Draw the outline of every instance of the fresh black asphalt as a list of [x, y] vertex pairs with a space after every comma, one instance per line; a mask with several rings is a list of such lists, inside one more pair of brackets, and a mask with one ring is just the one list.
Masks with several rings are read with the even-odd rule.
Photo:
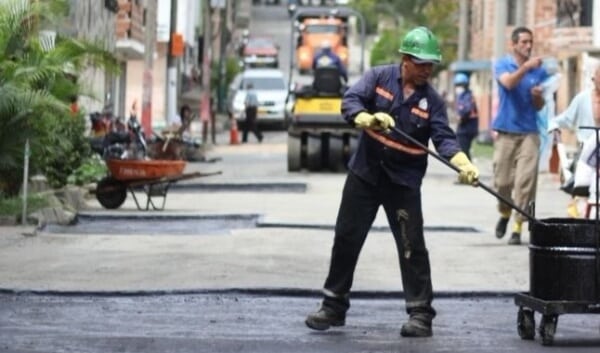
[[402, 338], [399, 334], [399, 327], [405, 319], [404, 302], [400, 299], [363, 298], [353, 300], [345, 327], [323, 332], [311, 331], [303, 323], [306, 314], [317, 308], [320, 299], [315, 296], [276, 296], [258, 294], [209, 292], [201, 294], [165, 295], [51, 295], [24, 293], [0, 293], [0, 352], [25, 353], [76, 352], [80, 353], [135, 352], [224, 352], [258, 352], [262, 353], [301, 352], [546, 352], [598, 352], [600, 348], [600, 318], [596, 315], [564, 315], [560, 317], [553, 347], [542, 346], [536, 336], [536, 341], [524, 341], [519, 338], [516, 327], [517, 308], [512, 297], [443, 297], [434, 301], [438, 314], [434, 322], [434, 336], [430, 338]]

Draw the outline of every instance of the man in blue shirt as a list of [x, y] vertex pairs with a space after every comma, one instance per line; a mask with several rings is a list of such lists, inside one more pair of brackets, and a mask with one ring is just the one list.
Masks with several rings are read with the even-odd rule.
[[390, 128], [395, 127], [427, 146], [430, 138], [438, 152], [460, 170], [459, 181], [476, 185], [479, 173], [460, 149], [455, 136], [449, 125], [444, 101], [428, 82], [435, 64], [442, 60], [437, 38], [426, 27], [417, 27], [406, 34], [400, 47], [401, 63], [376, 67], [369, 71], [354, 85], [347, 90], [342, 101], [342, 115], [348, 122], [363, 130], [360, 135], [356, 152], [351, 159], [337, 219], [329, 273], [324, 286], [324, 297], [320, 309], [306, 318], [305, 325], [316, 330], [325, 330], [332, 326], [343, 326], [350, 303], [349, 297], [354, 272], [362, 246], [376, 216], [379, 206], [383, 205], [397, 248], [409, 321], [399, 331], [404, 337], [426, 337], [432, 335], [432, 321], [436, 313], [431, 304], [433, 299], [429, 260], [424, 238], [420, 188], [427, 166], [427, 152]]
[[332, 51], [331, 44], [329, 41], [324, 41], [321, 45], [320, 51], [314, 56], [312, 66], [313, 70], [318, 68], [325, 67], [333, 67], [337, 68], [344, 82], [348, 82], [347, 71], [339, 56]]
[[[507, 199], [511, 199], [522, 209], [528, 209], [530, 202], [534, 201], [537, 181], [537, 177], [540, 141], [537, 124], [537, 112], [545, 105], [540, 84], [549, 76], [541, 66], [542, 58], [531, 56], [533, 44], [533, 34], [527, 27], [516, 27], [511, 34], [513, 53], [498, 60], [494, 68], [495, 78], [498, 84], [499, 102], [497, 114], [491, 128], [498, 133], [494, 145], [494, 185], [498, 194]], [[498, 207], [501, 216], [496, 225], [496, 238], [504, 237], [511, 213], [511, 208], [499, 200]], [[513, 231], [508, 244], [517, 245], [521, 243], [522, 224], [526, 219], [520, 214], [516, 214]]]

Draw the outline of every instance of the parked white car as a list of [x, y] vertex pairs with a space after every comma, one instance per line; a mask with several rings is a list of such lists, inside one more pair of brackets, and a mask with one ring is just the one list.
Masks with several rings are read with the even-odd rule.
[[239, 122], [243, 121], [244, 117], [244, 103], [247, 91], [246, 90], [248, 84], [252, 84], [259, 102], [258, 113], [258, 123], [262, 125], [264, 124], [277, 125], [281, 127], [285, 127], [285, 104], [288, 93], [288, 86], [283, 72], [279, 69], [257, 68], [247, 69], [236, 76], [229, 87], [228, 100], [228, 108], [233, 117]]

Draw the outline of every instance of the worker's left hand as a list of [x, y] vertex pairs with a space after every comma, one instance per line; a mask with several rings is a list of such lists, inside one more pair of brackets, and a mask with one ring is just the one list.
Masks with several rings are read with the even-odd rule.
[[459, 182], [463, 184], [469, 184], [475, 186], [477, 186], [479, 175], [479, 170], [470, 162], [468, 158], [464, 152], [458, 152], [450, 159], [450, 163], [454, 166], [459, 169]]

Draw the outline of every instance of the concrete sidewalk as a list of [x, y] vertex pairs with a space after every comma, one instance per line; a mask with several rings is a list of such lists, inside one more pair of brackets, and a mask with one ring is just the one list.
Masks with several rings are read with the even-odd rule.
[[[56, 234], [42, 231], [33, 236], [33, 227], [0, 227], [0, 288], [10, 290], [126, 292], [198, 291], [216, 289], [284, 290], [315, 291], [320, 289], [327, 273], [333, 233], [329, 228], [334, 224], [344, 179], [343, 174], [297, 173], [285, 173], [285, 143], [270, 141], [268, 136], [264, 144], [214, 145], [208, 155], [223, 158], [218, 164], [190, 163], [187, 170], [222, 171], [223, 175], [188, 181], [192, 183], [306, 183], [306, 192], [195, 191], [192, 186], [169, 192], [165, 212], [138, 212], [130, 196], [120, 210], [106, 211], [94, 200], [89, 200], [86, 214], [100, 214], [117, 219], [129, 216], [193, 216], [258, 214], [263, 224], [280, 224], [321, 225], [324, 229], [309, 229], [281, 227], [259, 227], [218, 231], [207, 234], [167, 235], [135, 235], [127, 234], [126, 230], [94, 235], [72, 234]], [[431, 258], [434, 288], [438, 293], [509, 292], [528, 290], [528, 233], [524, 233], [524, 246], [507, 246], [507, 239], [497, 240], [493, 234], [497, 215], [494, 197], [481, 189], [454, 184], [455, 172], [430, 157], [430, 167], [423, 186], [423, 202], [427, 242]], [[372, 231], [363, 249], [354, 280], [354, 290], [373, 293], [402, 291], [393, 238], [387, 231]], [[569, 196], [559, 190], [555, 175], [540, 174], [536, 218], [563, 217]], [[476, 161], [482, 172], [482, 181], [490, 186], [491, 165], [489, 161]], [[374, 224], [379, 227], [387, 226], [381, 211]], [[475, 232], [463, 231], [474, 227]]]

